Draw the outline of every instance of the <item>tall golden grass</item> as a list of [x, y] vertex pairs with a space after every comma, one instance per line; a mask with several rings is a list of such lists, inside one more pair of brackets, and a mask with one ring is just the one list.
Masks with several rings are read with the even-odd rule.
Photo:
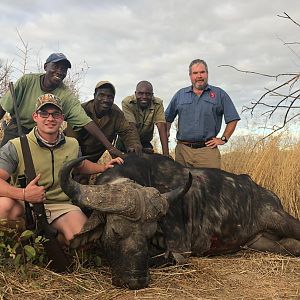
[[250, 175], [253, 180], [264, 187], [269, 189], [277, 194], [281, 198], [283, 206], [291, 214], [300, 219], [300, 142], [298, 141], [289, 142], [293, 139], [286, 133], [263, 140], [251, 137], [245, 138], [241, 138], [230, 146], [230, 150], [222, 155], [222, 168], [227, 171], [238, 174], [244, 173]]

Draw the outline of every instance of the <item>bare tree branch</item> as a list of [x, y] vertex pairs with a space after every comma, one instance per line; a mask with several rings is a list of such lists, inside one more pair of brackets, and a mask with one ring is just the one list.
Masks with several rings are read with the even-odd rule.
[[285, 12], [284, 11], [284, 15], [277, 15], [278, 17], [285, 18], [290, 20], [295, 24], [300, 27], [300, 24], [297, 22], [292, 18]]
[[8, 63], [8, 61], [7, 60], [4, 64], [0, 59], [0, 97], [7, 91], [9, 82], [10, 81], [10, 77], [12, 70], [12, 62]]
[[295, 44], [300, 45], [300, 42], [284, 42], [284, 45], [294, 45]]
[[27, 71], [27, 66], [29, 58], [29, 51], [32, 49], [28, 47], [28, 42], [25, 42], [22, 37], [18, 29], [16, 28], [17, 33], [20, 40], [22, 44], [22, 48], [17, 47], [18, 51], [22, 53], [20, 54], [15, 54], [23, 61], [21, 64], [21, 69], [19, 68], [15, 68], [18, 70], [24, 75]]
[[[273, 88], [269, 88], [256, 100], [251, 101], [250, 105], [245, 106], [242, 108], [242, 112], [250, 111], [251, 116], [259, 114], [261, 116], [265, 116], [275, 122], [280, 123], [280, 125], [274, 125], [270, 128], [271, 132], [262, 139], [266, 138], [284, 128], [288, 124], [297, 119], [300, 115], [300, 108], [299, 104], [300, 96], [300, 89], [299, 85], [300, 77], [300, 72], [296, 72], [280, 73], [276, 75], [272, 75], [263, 73], [240, 69], [234, 66], [226, 64], [218, 66], [221, 67], [229, 67], [239, 72], [273, 78], [277, 81], [283, 81], [276, 84]], [[297, 59], [300, 59], [300, 55], [292, 47], [292, 45], [298, 45], [300, 42], [286, 42], [279, 38], [278, 38], [291, 52]], [[300, 23], [297, 22], [284, 11], [283, 15], [277, 15], [279, 17], [290, 20], [296, 25], [300, 27]]]
[[274, 75], [266, 74], [252, 71], [246, 70], [242, 70], [237, 68], [237, 67], [230, 65], [226, 64], [223, 64], [218, 66], [219, 67], [229, 67], [234, 69], [240, 72], [248, 74], [253, 74], [262, 76], [267, 77], [278, 79], [278, 77], [283, 76], [294, 76], [298, 74], [296, 73], [285, 73]]
[[300, 75], [296, 75], [287, 81], [278, 86], [277, 86], [273, 89], [269, 90], [262, 95], [255, 103], [254, 101], [254, 105], [249, 107], [244, 107], [246, 108], [242, 109], [242, 112], [250, 110], [251, 111], [251, 115], [253, 115], [253, 112], [256, 107], [257, 106], [261, 103], [262, 99], [263, 99], [268, 95], [281, 88], [288, 85], [292, 84], [296, 81], [298, 81]]

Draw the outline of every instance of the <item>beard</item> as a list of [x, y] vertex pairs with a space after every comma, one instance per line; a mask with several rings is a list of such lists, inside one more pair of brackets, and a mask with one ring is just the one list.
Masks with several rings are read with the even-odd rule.
[[204, 90], [206, 88], [207, 84], [207, 80], [203, 80], [205, 81], [198, 81], [193, 83], [193, 87], [198, 90]]

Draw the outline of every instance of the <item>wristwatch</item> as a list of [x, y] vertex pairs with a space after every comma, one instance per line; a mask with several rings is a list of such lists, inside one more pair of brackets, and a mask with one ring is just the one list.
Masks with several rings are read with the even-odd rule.
[[222, 136], [221, 139], [224, 143], [227, 143], [228, 141], [228, 139], [224, 136]]

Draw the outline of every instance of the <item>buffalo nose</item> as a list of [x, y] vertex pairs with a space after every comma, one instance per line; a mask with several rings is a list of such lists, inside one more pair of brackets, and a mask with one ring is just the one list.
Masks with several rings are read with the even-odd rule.
[[136, 290], [141, 289], [148, 287], [150, 279], [150, 277], [149, 275], [141, 277], [126, 279], [124, 280], [117, 276], [113, 276], [112, 279], [112, 283], [114, 286], [121, 287], [127, 287], [132, 290]]
[[128, 284], [128, 288], [132, 290], [142, 289], [148, 287], [149, 283], [149, 276], [145, 276], [147, 277], [141, 277], [133, 279], [129, 279]]

